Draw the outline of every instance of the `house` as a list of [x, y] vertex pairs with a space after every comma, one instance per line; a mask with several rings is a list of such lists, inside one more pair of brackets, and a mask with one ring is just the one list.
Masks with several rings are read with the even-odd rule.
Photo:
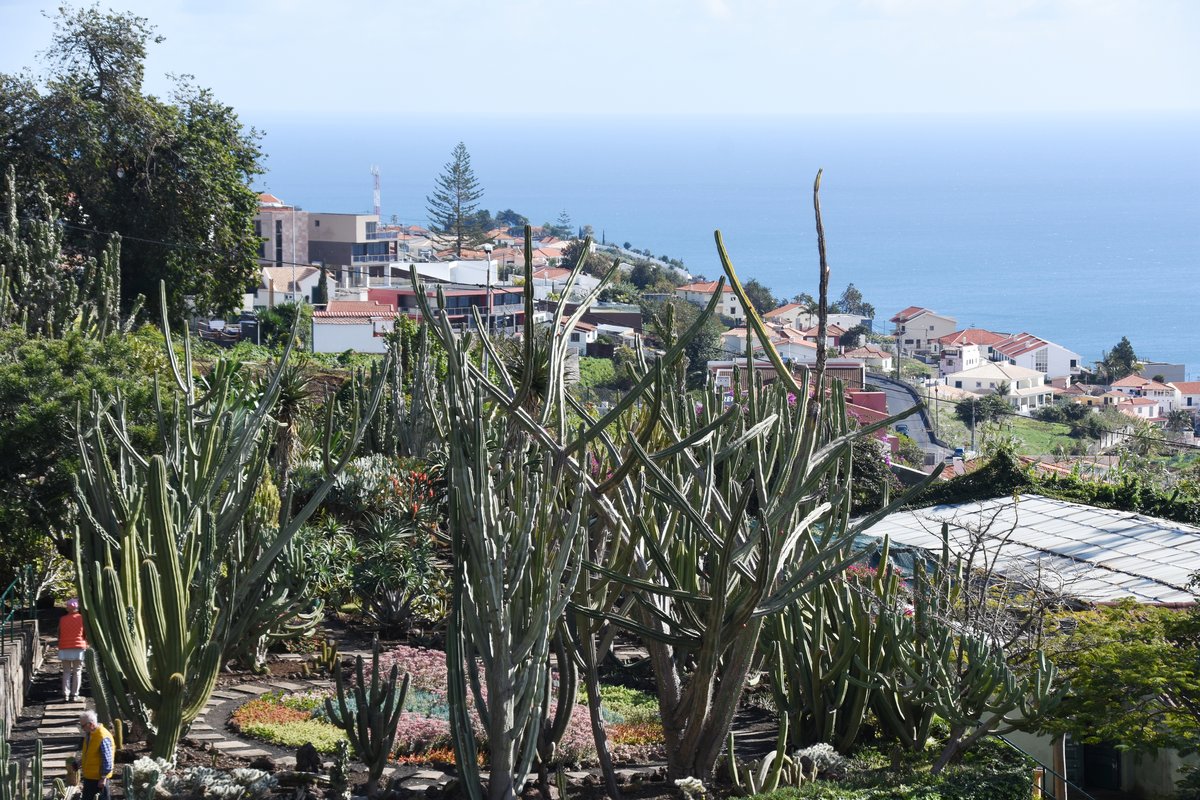
[[945, 376], [942, 380], [944, 385], [981, 395], [997, 393], [1001, 389], [1007, 387], [1006, 399], [1019, 414], [1027, 415], [1036, 409], [1053, 403], [1053, 391], [1045, 382], [1045, 376], [1039, 371], [1001, 362], [989, 362], [971, 369]]
[[[826, 364], [826, 378], [831, 381], [836, 380], [841, 381], [847, 390], [863, 390], [866, 384], [866, 371], [863, 363], [844, 359], [830, 359]], [[739, 380], [744, 383], [749, 366], [745, 358], [708, 361], [707, 366], [716, 387], [726, 389], [732, 388], [735, 372], [739, 374]], [[775, 366], [769, 360], [756, 358], [753, 363], [755, 373], [766, 383], [772, 382], [776, 376]], [[793, 361], [787, 365], [797, 382], [802, 381], [807, 375], [810, 365]]]
[[976, 328], [966, 328], [938, 338], [934, 343], [934, 349], [940, 354], [939, 365], [939, 374], [944, 375], [973, 368], [983, 362], [992, 358], [992, 346], [1008, 338], [1008, 334], [994, 332]]
[[954, 332], [957, 327], [955, 318], [937, 314], [926, 308], [913, 306], [904, 309], [889, 320], [895, 325], [894, 334], [903, 353], [926, 352], [937, 352], [937, 340]]
[[[719, 281], [690, 283], [676, 288], [675, 295], [681, 299], [702, 307], [707, 306], [717, 289]], [[736, 322], [745, 323], [745, 313], [731, 287], [726, 283], [722, 288], [722, 298], [716, 310], [718, 314], [732, 319]]]
[[1027, 333], [1018, 333], [991, 345], [991, 358], [998, 361], [1005, 360], [1012, 364], [1036, 370], [1046, 375], [1048, 380], [1064, 387], [1070, 383], [1070, 377], [1079, 375], [1081, 359], [1080, 355], [1061, 346]]
[[1200, 382], [1177, 381], [1170, 384], [1178, 394], [1178, 407], [1191, 412], [1195, 418], [1200, 412]]
[[286, 203], [274, 195], [263, 193], [258, 195], [259, 207], [253, 219], [255, 235], [259, 240], [258, 255], [259, 265], [281, 267], [297, 264], [310, 265], [307, 240], [308, 213]]
[[[798, 328], [808, 328], [817, 326], [819, 322], [818, 315], [814, 312], [807, 310], [808, 306], [796, 303], [787, 303], [762, 315], [765, 322], [788, 325]], [[865, 326], [869, 331], [872, 327], [873, 320], [869, 317], [855, 314], [827, 314], [827, 324], [837, 326], [847, 331], [861, 325]]]
[[[807, 340], [800, 331], [790, 327], [781, 325], [765, 325], [771, 336], [770, 343], [783, 360], [805, 363], [816, 363], [817, 349], [815, 344]], [[746, 327], [735, 327], [722, 334], [722, 348], [727, 354], [734, 356], [745, 353], [746, 347], [746, 337], [751, 335]], [[765, 351], [757, 337], [754, 338], [754, 352], [756, 357], [762, 357]]]
[[311, 266], [268, 266], [261, 268], [259, 285], [255, 295], [254, 304], [255, 308], [270, 308], [282, 303], [295, 302], [312, 302], [313, 294], [320, 281], [321, 269]]
[[396, 315], [395, 307], [387, 303], [347, 301], [330, 301], [324, 310], [314, 311], [312, 317], [312, 352], [325, 353], [340, 353], [348, 350], [363, 353], [382, 353], [387, 351], [386, 335], [394, 331]]
[[1170, 384], [1165, 384], [1136, 375], [1130, 375], [1112, 384], [1112, 389], [1130, 398], [1150, 398], [1156, 400], [1160, 405], [1163, 415], [1181, 405], [1181, 396], [1176, 387]]
[[[534, 297], [539, 300], [556, 299], [566, 290], [572, 270], [566, 268], [549, 266], [535, 269], [533, 273]], [[600, 284], [600, 279], [593, 276], [580, 273], [572, 286], [572, 299], [581, 299], [596, 288]]]
[[[425, 288], [425, 295], [431, 307], [437, 309], [437, 297], [440, 290], [445, 299], [447, 314], [452, 325], [458, 329], [469, 330], [475, 328], [475, 310], [486, 323], [490, 319], [490, 330], [514, 333], [523, 329], [525, 322], [523, 292], [520, 288], [496, 286], [489, 290], [483, 286], [447, 284], [443, 286]], [[377, 303], [393, 305], [397, 314], [411, 317], [418, 320], [422, 318], [418, 297], [410, 286], [406, 288], [372, 288], [367, 291], [368, 299]]]
[[893, 357], [891, 353], [873, 344], [869, 344], [847, 350], [842, 353], [842, 358], [862, 361], [869, 371], [887, 373], [893, 369]]
[[[847, 330], [831, 323], [827, 323], [826, 330], [826, 347], [833, 348], [839, 347], [842, 343], [841, 339], [847, 332]], [[814, 344], [818, 341], [819, 331], [819, 326], [814, 325], [800, 330], [804, 340]]]
[[[597, 326], [579, 320], [571, 331], [568, 342], [567, 349], [581, 356], [586, 355], [589, 347], [597, 342], [598, 330]], [[565, 324], [565, 321], [560, 320], [560, 324]]]
[[1162, 407], [1157, 399], [1146, 397], [1124, 397], [1114, 405], [1119, 412], [1131, 417], [1154, 423], [1165, 423], [1165, 418]]

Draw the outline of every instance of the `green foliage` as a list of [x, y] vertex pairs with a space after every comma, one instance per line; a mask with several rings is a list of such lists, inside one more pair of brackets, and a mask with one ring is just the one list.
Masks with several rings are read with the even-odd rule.
[[612, 266], [612, 260], [599, 252], [591, 252], [591, 244], [589, 239], [573, 239], [562, 251], [561, 265], [570, 269], [581, 257], [583, 261], [583, 272], [588, 275], [599, 277], [605, 274]]
[[832, 313], [854, 314], [873, 319], [875, 315], [875, 308], [869, 303], [865, 302], [861, 291], [856, 288], [854, 284], [850, 282], [831, 309]]
[[[298, 350], [306, 350], [311, 332], [311, 322], [312, 306], [306, 303], [294, 303], [289, 302], [277, 304], [273, 307], [261, 309], [257, 312], [261, 343], [270, 348], [281, 350], [288, 345], [294, 331], [297, 338], [295, 345]], [[296, 329], [297, 317], [299, 316], [299, 327]]]
[[[685, 342], [684, 352], [686, 360], [686, 385], [688, 389], [699, 389], [706, 386], [709, 374], [707, 367], [708, 361], [735, 358], [722, 350], [721, 335], [725, 328], [719, 321], [711, 317], [704, 321], [701, 328]], [[673, 297], [653, 306], [650, 330], [661, 346], [668, 346], [699, 319], [702, 311], [690, 302]]]
[[981, 396], [975, 396], [959, 401], [955, 408], [955, 413], [959, 420], [970, 428], [973, 424], [977, 427], [985, 423], [1002, 418], [1012, 413], [1012, 406], [999, 394], [990, 394]]
[[648, 293], [671, 293], [680, 284], [681, 278], [677, 272], [670, 270], [655, 262], [638, 260], [632, 265], [627, 274], [628, 283], [641, 292]]
[[87, 405], [93, 393], [107, 397], [124, 396], [131, 435], [136, 443], [145, 444], [155, 439], [149, 380], [165, 368], [160, 335], [149, 325], [132, 336], [111, 336], [100, 341], [76, 331], [68, 331], [62, 339], [36, 338], [16, 325], [0, 330], [0, 408], [0, 448], [6, 455], [0, 464], [0, 527], [5, 531], [0, 544], [0, 583], [7, 585], [16, 566], [41, 561], [49, 551], [48, 537], [64, 545], [73, 523], [71, 476], [79, 464], [73, 429], [78, 405]]
[[1167, 748], [1190, 752], [1200, 749], [1200, 617], [1195, 610], [1178, 610], [1137, 604], [1131, 599], [1114, 605], [1060, 615], [1057, 633], [1048, 639], [1048, 647], [1070, 683], [1070, 693], [1047, 727], [1055, 732], [1068, 732], [1076, 741], [1116, 743], [1119, 747], [1145, 751]]
[[854, 478], [851, 491], [852, 502], [851, 513], [856, 516], [884, 507], [890, 498], [898, 497], [904, 491], [901, 483], [891, 470], [885, 455], [884, 445], [875, 437], [862, 437], [854, 441], [852, 472]]
[[768, 287], [754, 278], [746, 282], [743, 287], [750, 302], [760, 315], [777, 307], [778, 302]]
[[602, 358], [580, 357], [579, 362], [580, 381], [579, 386], [587, 388], [606, 387], [612, 385], [617, 377], [613, 359]]
[[122, 235], [120, 286], [125, 309], [139, 293], [158, 302], [157, 283], [165, 279], [172, 311], [183, 312], [184, 297], [192, 296], [198, 309], [224, 311], [238, 307], [243, 289], [253, 275], [259, 242], [251, 225], [258, 200], [247, 184], [261, 170], [257, 131], [245, 131], [235, 112], [207, 91], [178, 78], [170, 102], [143, 93], [143, 69], [148, 44], [162, 42], [146, 19], [93, 6], [80, 9], [62, 8], [55, 17], [55, 34], [45, 57], [47, 70], [35, 79], [26, 73], [0, 76], [0, 105], [6, 118], [0, 126], [0, 168], [15, 167], [19, 185], [27, 192], [42, 184], [62, 210], [70, 242], [86, 250], [94, 230]]
[[1022, 464], [1011, 450], [1001, 449], [981, 468], [962, 476], [933, 485], [913, 501], [913, 507], [961, 503], [1028, 492], [1099, 507], [1146, 514], [1189, 524], [1200, 524], [1200, 491], [1193, 487], [1162, 488], [1151, 483], [1139, 469], [1126, 470], [1113, 481], [1092, 480], [1078, 475], [1038, 477], [1030, 467]]
[[474, 216], [483, 193], [472, 169], [470, 157], [464, 143], [460, 141], [452, 151], [451, 160], [444, 165], [442, 173], [436, 178], [434, 190], [426, 199], [431, 231], [452, 239], [456, 256], [461, 257], [463, 249], [483, 243], [485, 231]]
[[1101, 361], [1097, 363], [1098, 372], [1107, 382], [1112, 383], [1135, 373], [1140, 367], [1133, 347], [1127, 337], [1123, 336], [1113, 349], [1105, 353]]
[[370, 519], [356, 546], [358, 561], [352, 567], [351, 587], [363, 613], [375, 623], [392, 631], [409, 626], [416, 617], [439, 619], [443, 616], [447, 573], [445, 566], [441, 564], [429, 532], [396, 516]]

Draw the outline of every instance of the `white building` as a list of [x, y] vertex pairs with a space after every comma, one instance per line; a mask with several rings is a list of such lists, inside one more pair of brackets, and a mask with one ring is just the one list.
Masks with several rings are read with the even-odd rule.
[[382, 353], [387, 351], [386, 335], [394, 331], [396, 313], [393, 306], [374, 302], [336, 301], [328, 303], [326, 310], [312, 312], [312, 352], [327, 353], [338, 353], [349, 351], [364, 353]]
[[1111, 385], [1111, 389], [1129, 398], [1144, 398], [1156, 400], [1163, 415], [1182, 405], [1182, 394], [1174, 384], [1165, 384], [1136, 375], [1130, 375], [1115, 382]]
[[[678, 287], [675, 291], [676, 296], [701, 307], [706, 307], [717, 290], [719, 281], [693, 283]], [[732, 319], [736, 322], [745, 323], [745, 313], [731, 287], [726, 283], [722, 289], [722, 298], [716, 310], [718, 314]]]
[[[296, 302], [311, 303], [314, 291], [320, 280], [320, 268], [311, 266], [286, 266], [284, 267], [262, 267], [260, 273], [260, 282], [254, 300], [254, 307], [259, 308], [270, 308], [280, 304]], [[333, 281], [329, 279], [328, 283], [332, 287]]]
[[937, 340], [954, 332], [958, 326], [954, 318], [938, 314], [924, 307], [908, 307], [895, 315], [890, 320], [895, 326], [894, 332], [903, 353], [910, 354], [917, 351], [937, 352]]
[[1045, 383], [1045, 376], [1038, 371], [1001, 362], [988, 362], [971, 369], [947, 375], [941, 380], [944, 385], [981, 395], [996, 393], [1007, 385], [1006, 399], [1019, 414], [1027, 415], [1034, 410], [1053, 402], [1054, 389]]
[[1070, 378], [1079, 374], [1081, 361], [1080, 355], [1061, 346], [1027, 333], [1019, 333], [991, 345], [993, 360], [1006, 360], [1012, 364], [1036, 370], [1046, 375], [1048, 380], [1064, 387], [1070, 383]]

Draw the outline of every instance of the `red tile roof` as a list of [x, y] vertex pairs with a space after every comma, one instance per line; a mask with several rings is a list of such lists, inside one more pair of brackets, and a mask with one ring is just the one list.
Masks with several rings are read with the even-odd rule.
[[[709, 281], [707, 282], [697, 282], [677, 287], [677, 291], [702, 293], [711, 294], [715, 291], [719, 281]], [[732, 288], [726, 283], [723, 288], [723, 293], [732, 292]]]
[[914, 318], [922, 313], [933, 313], [928, 309], [921, 307], [911, 306], [899, 312], [891, 318], [890, 322], [902, 323]]
[[935, 340], [943, 346], [974, 345], [990, 346], [1008, 338], [1007, 334], [997, 333], [983, 329], [969, 328], [940, 337]]
[[1012, 358], [1040, 349], [1049, 345], [1047, 341], [1028, 333], [1023, 332], [1009, 337], [1005, 340], [992, 345], [993, 350], [1006, 356]]
[[1180, 382], [1172, 382], [1172, 384], [1181, 394], [1188, 395], [1200, 395], [1200, 381], [1190, 382], [1178, 381]]
[[1131, 388], [1140, 388], [1148, 384], [1152, 383], [1152, 381], [1139, 375], [1130, 375], [1110, 384], [1114, 387]]
[[767, 312], [764, 315], [765, 318], [770, 318], [783, 315], [793, 310], [799, 309], [802, 307], [797, 303], [787, 303], [777, 308]]
[[378, 314], [383, 313], [392, 313], [396, 310], [393, 304], [374, 301], [330, 300], [326, 305], [324, 312], [350, 313], [357, 312], [362, 312]]

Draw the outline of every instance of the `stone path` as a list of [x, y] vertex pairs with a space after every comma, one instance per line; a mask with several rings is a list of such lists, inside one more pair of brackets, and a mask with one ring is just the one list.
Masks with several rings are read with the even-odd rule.
[[[45, 781], [47, 789], [57, 777], [65, 777], [67, 757], [77, 754], [81, 739], [78, 723], [79, 713], [92, 707], [85, 675], [84, 697], [72, 703], [64, 702], [61, 697], [61, 669], [51, 645], [41, 671], [35, 676], [30, 705], [14, 730], [22, 730], [26, 735], [13, 743], [14, 756], [24, 761], [33, 756], [34, 736], [42, 739]], [[248, 760], [263, 757], [269, 758], [281, 769], [295, 768], [295, 756], [285, 748], [241, 738], [228, 727], [229, 716], [245, 702], [271, 692], [298, 692], [330, 689], [330, 680], [286, 679], [264, 676], [241, 684], [222, 686], [216, 689], [184, 739], [194, 746], [215, 749], [225, 754]], [[434, 768], [406, 765], [394, 769], [401, 778], [398, 785], [414, 793], [444, 788], [453, 776]], [[637, 782], [658, 764], [632, 769], [618, 769], [621, 782]], [[589, 777], [590, 772], [569, 772], [568, 776], [575, 785]], [[370, 651], [351, 651], [342, 653], [342, 657], [370, 656]], [[385, 782], [394, 770], [389, 770], [384, 777]]]

